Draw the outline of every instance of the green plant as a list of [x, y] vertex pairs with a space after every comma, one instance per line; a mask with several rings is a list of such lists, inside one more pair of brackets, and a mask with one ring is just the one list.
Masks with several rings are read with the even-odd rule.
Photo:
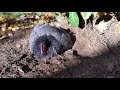
[[80, 26], [79, 25], [79, 18], [76, 12], [69, 12], [68, 22], [73, 26], [76, 27]]
[[41, 14], [41, 12], [35, 12], [39, 17]]

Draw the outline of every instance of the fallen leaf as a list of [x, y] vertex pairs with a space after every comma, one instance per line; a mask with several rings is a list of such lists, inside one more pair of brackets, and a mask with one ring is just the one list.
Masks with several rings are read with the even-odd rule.
[[108, 13], [106, 12], [99, 12], [96, 14], [100, 17], [106, 16]]
[[34, 24], [37, 24], [39, 22], [35, 21], [34, 20]]
[[5, 28], [6, 28], [7, 23], [3, 23], [5, 24], [0, 25], [0, 27]]
[[0, 22], [4, 22], [4, 17], [0, 15]]
[[5, 31], [0, 30], [0, 37], [5, 34]]
[[9, 28], [8, 26], [8, 30], [12, 30], [12, 29], [11, 25]]
[[120, 20], [118, 23], [118, 28], [117, 26], [118, 30], [118, 33], [120, 33]]
[[16, 31], [20, 28], [16, 26], [12, 28], [12, 31]]
[[7, 37], [5, 34], [4, 36], [0, 37], [0, 39], [3, 39]]
[[60, 24], [57, 22], [51, 22], [52, 27], [53, 26], [60, 27]]

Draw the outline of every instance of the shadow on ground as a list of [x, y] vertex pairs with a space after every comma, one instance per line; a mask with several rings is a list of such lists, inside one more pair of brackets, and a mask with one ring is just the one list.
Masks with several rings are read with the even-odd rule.
[[112, 51], [106, 52], [105, 53], [94, 58], [85, 57], [81, 57], [81, 58], [77, 60], [81, 60], [81, 63], [71, 66], [67, 67], [67, 68], [60, 71], [51, 75], [51, 77], [58, 78], [62, 78], [60, 77], [67, 78], [119, 78], [120, 76], [120, 47], [118, 46], [114, 46], [112, 49]]

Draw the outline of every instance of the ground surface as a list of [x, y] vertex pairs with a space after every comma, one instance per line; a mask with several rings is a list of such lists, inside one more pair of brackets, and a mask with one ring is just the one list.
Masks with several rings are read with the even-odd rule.
[[29, 30], [20, 30], [19, 32], [15, 32], [11, 37], [4, 39], [0, 40], [0, 77], [3, 78], [115, 78], [120, 77], [120, 49], [119, 45], [117, 46], [112, 47], [112, 51], [106, 52], [105, 53], [93, 58], [83, 57], [76, 56], [71, 53], [71, 50], [66, 51], [63, 55], [54, 57], [50, 60], [42, 60], [36, 59], [30, 54], [29, 49], [29, 37], [31, 30], [32, 29], [27, 29]]

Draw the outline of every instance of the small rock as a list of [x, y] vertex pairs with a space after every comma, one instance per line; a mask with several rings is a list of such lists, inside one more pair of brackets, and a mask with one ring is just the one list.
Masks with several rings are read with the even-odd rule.
[[52, 60], [51, 63], [54, 64], [60, 65], [62, 63], [58, 60]]
[[6, 28], [1, 28], [2, 31], [6, 31]]
[[16, 44], [16, 46], [18, 49], [22, 47], [21, 46], [20, 44]]
[[73, 53], [72, 49], [68, 49], [70, 50], [67, 50], [63, 53], [66, 54], [73, 54]]
[[114, 67], [114, 63], [108, 63], [107, 65], [107, 69], [109, 72], [113, 72], [112, 71]]
[[18, 65], [18, 71], [20, 71], [21, 73], [25, 73], [24, 72]]
[[53, 71], [53, 72], [57, 72], [59, 70], [55, 68]]
[[11, 33], [9, 33], [8, 36], [13, 36], [13, 34]]
[[64, 58], [62, 55], [59, 55], [52, 57], [51, 60], [60, 60]]
[[64, 52], [64, 56], [71, 59], [72, 58], [74, 57], [72, 49], [68, 50]]
[[37, 14], [35, 18], [38, 19], [39, 19], [39, 16]]

